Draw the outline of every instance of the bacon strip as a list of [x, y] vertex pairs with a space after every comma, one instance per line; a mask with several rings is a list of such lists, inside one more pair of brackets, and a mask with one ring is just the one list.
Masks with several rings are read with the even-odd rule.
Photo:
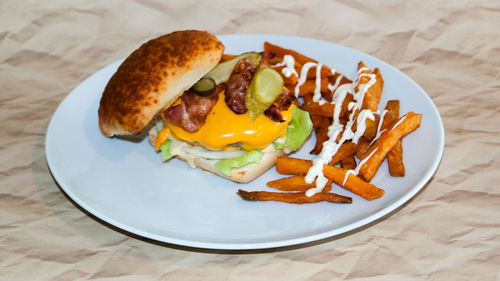
[[275, 101], [275, 104], [271, 105], [264, 113], [265, 116], [276, 122], [284, 122], [283, 118], [281, 114], [281, 110], [287, 110], [296, 99], [296, 98], [291, 92], [286, 89], [283, 90], [283, 91], [278, 97]]
[[245, 97], [246, 91], [254, 75], [257, 70], [257, 67], [250, 63], [248, 58], [243, 58], [237, 62], [229, 78], [226, 86], [225, 97], [225, 101], [227, 105], [234, 113], [238, 114], [242, 114], [246, 112], [247, 108], [245, 104]]
[[181, 98], [183, 102], [169, 108], [162, 113], [162, 117], [167, 121], [182, 128], [189, 133], [197, 132], [204, 124], [208, 115], [216, 103], [221, 89], [217, 89], [210, 95], [205, 97], [197, 95], [194, 91], [189, 90], [184, 93]]
[[277, 104], [279, 109], [282, 110], [288, 110], [288, 109], [296, 99], [295, 95], [285, 88], [275, 101], [275, 104]]

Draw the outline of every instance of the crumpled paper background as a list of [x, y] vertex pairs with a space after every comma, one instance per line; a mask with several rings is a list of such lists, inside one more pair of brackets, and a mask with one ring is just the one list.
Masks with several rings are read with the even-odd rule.
[[[492, 1], [166, 1], [134, 0], [130, 1], [3, 1], [0, 5], [0, 186], [0, 280], [335, 280], [500, 280], [500, 172], [500, 3]], [[425, 89], [441, 112], [446, 132], [445, 152], [439, 170], [427, 186], [407, 204], [377, 222], [349, 233], [314, 243], [277, 249], [229, 252], [193, 249], [160, 243], [127, 234], [94, 218], [73, 204], [61, 191], [48, 170], [44, 152], [45, 132], [51, 115], [66, 95], [84, 79], [101, 68], [127, 55], [147, 39], [178, 29], [204, 29], [216, 34], [245, 33], [269, 33], [294, 35], [325, 40], [357, 49], [377, 57], [402, 70]]]

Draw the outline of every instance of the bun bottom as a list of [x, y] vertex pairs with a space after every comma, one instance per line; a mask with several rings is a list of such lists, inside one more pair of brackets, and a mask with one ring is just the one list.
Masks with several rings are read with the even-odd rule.
[[[202, 158], [196, 155], [194, 155], [182, 149], [177, 149], [175, 158], [187, 162], [190, 167], [194, 168], [198, 168], [218, 176], [240, 183], [247, 183], [253, 180], [274, 166], [278, 157], [290, 153], [291, 151], [281, 149], [277, 150], [274, 149], [272, 143], [268, 147], [262, 150], [263, 156], [259, 164], [254, 163], [246, 165], [240, 168], [233, 168], [230, 176], [223, 174], [215, 165], [219, 160]], [[149, 141], [154, 147], [154, 141], [156, 138], [156, 129], [152, 128], [149, 133]], [[185, 143], [186, 147], [189, 144]]]
[[200, 158], [196, 156], [191, 155], [188, 153], [181, 153], [175, 156], [179, 159], [185, 161], [193, 168], [199, 168], [206, 171], [221, 177], [226, 178], [235, 182], [242, 183], [247, 183], [251, 181], [261, 175], [273, 166], [274, 166], [278, 157], [286, 154], [281, 150], [274, 150], [276, 151], [263, 153], [263, 157], [259, 164], [250, 164], [240, 168], [233, 169], [231, 174], [232, 175], [228, 176], [220, 172], [220, 170], [215, 167], [215, 164], [218, 160]]

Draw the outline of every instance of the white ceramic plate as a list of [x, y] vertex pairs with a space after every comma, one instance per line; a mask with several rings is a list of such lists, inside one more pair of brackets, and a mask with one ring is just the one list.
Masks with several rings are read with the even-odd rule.
[[[395, 68], [373, 57], [358, 51], [323, 41], [288, 36], [266, 35], [224, 35], [219, 37], [226, 46], [226, 52], [234, 54], [252, 50], [260, 51], [265, 40], [297, 51], [316, 59], [353, 79], [358, 61], [363, 60], [370, 68], [379, 67], [385, 81], [383, 95], [380, 105], [383, 109], [388, 99], [401, 99], [401, 115], [411, 110], [423, 114], [421, 128], [404, 138], [404, 159], [408, 174], [403, 178], [393, 178], [389, 176], [385, 162], [372, 182], [386, 191], [382, 198], [372, 201], [367, 201], [335, 185], [333, 191], [353, 197], [353, 204], [322, 203], [298, 205], [275, 202], [249, 202], [241, 200], [235, 193], [239, 188], [247, 190], [266, 190], [266, 182], [280, 177], [273, 168], [250, 184], [237, 184], [190, 167], [175, 159], [165, 164], [146, 140], [134, 142], [104, 137], [99, 131], [97, 113], [100, 97], [107, 82], [122, 61], [111, 64], [85, 80], [68, 95], [56, 110], [49, 124], [46, 137], [46, 156], [51, 172], [63, 190], [79, 205], [102, 220], [129, 232], [159, 241], [192, 247], [216, 249], [253, 249], [278, 247], [303, 243], [334, 236], [367, 224], [394, 210], [415, 195], [429, 180], [436, 170], [442, 156], [444, 144], [444, 131], [439, 112], [427, 94], [413, 81]], [[313, 136], [295, 156], [308, 157], [314, 142]]]

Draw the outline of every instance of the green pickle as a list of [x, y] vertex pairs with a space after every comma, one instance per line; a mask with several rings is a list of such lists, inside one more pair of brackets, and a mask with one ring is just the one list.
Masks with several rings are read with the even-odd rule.
[[283, 90], [284, 84], [282, 76], [272, 68], [265, 67], [259, 69], [255, 74], [247, 90], [245, 97], [245, 103], [252, 121], [262, 114], [263, 114], [266, 109], [270, 107]]
[[204, 77], [213, 79], [217, 85], [227, 82], [236, 64], [240, 59], [248, 57], [250, 62], [254, 65], [258, 65], [263, 57], [259, 53], [255, 52], [246, 52], [235, 57], [227, 61], [220, 63], [206, 74], [205, 73]]
[[216, 87], [216, 82], [211, 78], [206, 77], [202, 77], [199, 81], [192, 86], [192, 90], [194, 90], [198, 95], [203, 96], [208, 96], [213, 93]]

